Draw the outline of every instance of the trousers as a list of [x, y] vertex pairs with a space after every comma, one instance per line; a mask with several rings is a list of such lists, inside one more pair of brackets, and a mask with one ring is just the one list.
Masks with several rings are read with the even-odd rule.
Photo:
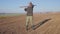
[[33, 16], [26, 16], [26, 26], [30, 25], [29, 24], [29, 22], [32, 26], [33, 24]]

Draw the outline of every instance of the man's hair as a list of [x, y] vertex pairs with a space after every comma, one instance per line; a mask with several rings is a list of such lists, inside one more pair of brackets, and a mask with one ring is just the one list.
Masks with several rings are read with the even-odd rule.
[[33, 6], [32, 2], [30, 2], [28, 7], [32, 7]]
[[29, 4], [32, 5], [33, 5], [31, 1]]

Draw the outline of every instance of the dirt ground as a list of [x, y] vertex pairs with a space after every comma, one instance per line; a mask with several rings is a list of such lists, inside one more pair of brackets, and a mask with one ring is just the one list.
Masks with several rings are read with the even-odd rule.
[[[9, 17], [2, 19], [0, 19], [0, 34], [60, 34], [60, 13], [39, 13], [41, 14], [37, 13], [39, 14], [34, 14], [33, 19], [34, 17], [33, 22], [35, 26], [36, 25], [36, 27], [35, 31], [34, 29], [33, 31], [31, 27], [28, 31], [26, 31], [25, 24], [26, 19], [26, 15], [16, 16]], [[35, 24], [37, 24], [41, 23], [43, 24], [38, 26], [40, 27], [37, 27], [38, 25]], [[46, 19], [51, 19], [46, 21], [45, 22]], [[30, 23], [29, 25], [31, 26]], [[44, 21], [44, 25], [43, 23]]]

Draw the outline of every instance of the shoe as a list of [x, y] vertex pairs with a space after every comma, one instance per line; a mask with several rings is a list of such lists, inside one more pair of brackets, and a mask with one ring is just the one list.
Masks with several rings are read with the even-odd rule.
[[35, 30], [34, 26], [35, 27], [33, 24], [32, 29]]
[[26, 30], [28, 31], [28, 26], [26, 26]]

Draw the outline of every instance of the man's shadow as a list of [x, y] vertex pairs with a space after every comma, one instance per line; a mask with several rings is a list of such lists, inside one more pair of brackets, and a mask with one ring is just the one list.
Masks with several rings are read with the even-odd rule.
[[[48, 21], [52, 19], [46, 19], [33, 26], [33, 31], [34, 30], [35, 30]], [[31, 27], [28, 29], [32, 28], [32, 25]]]

